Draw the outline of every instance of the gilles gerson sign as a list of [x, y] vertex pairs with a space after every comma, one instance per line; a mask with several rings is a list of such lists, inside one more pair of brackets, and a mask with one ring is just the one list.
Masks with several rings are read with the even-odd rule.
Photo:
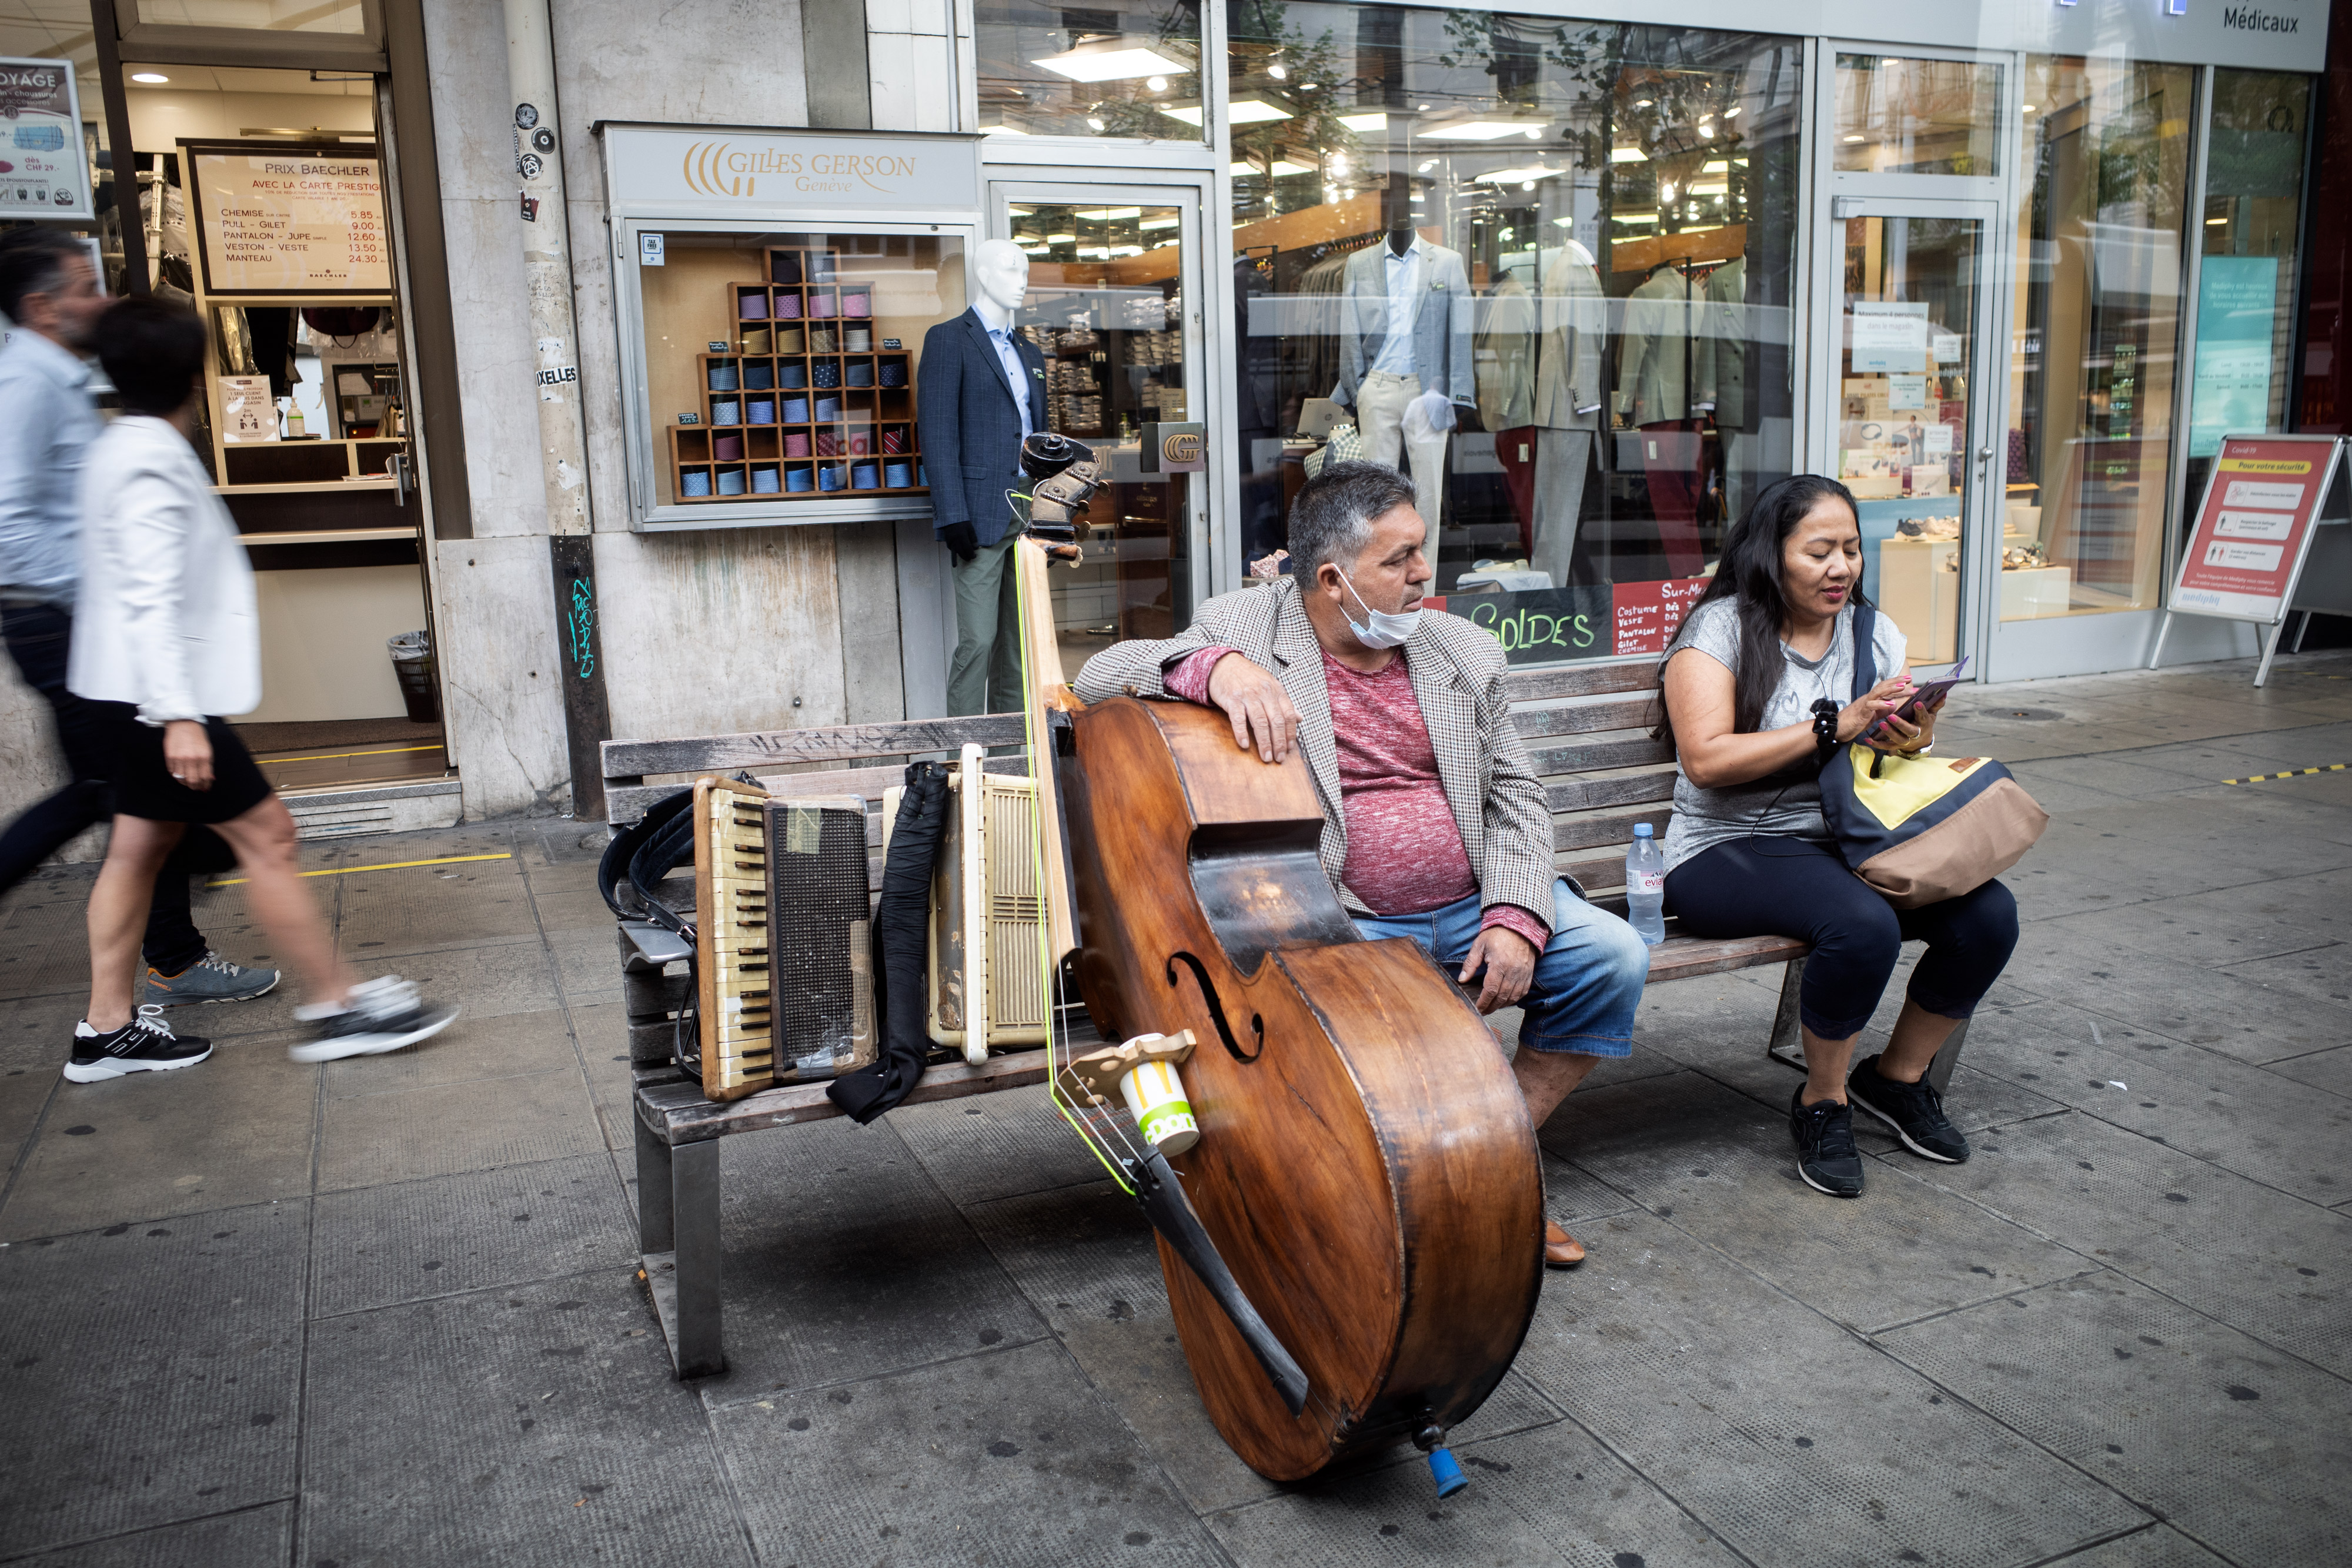
[[611, 199], [617, 204], [720, 213], [776, 208], [860, 209], [877, 215], [974, 208], [979, 200], [979, 155], [976, 139], [882, 135], [849, 132], [608, 125], [603, 130]]

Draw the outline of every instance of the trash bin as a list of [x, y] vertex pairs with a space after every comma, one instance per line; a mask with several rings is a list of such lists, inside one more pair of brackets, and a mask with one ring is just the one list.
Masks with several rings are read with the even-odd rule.
[[409, 720], [415, 723], [437, 723], [439, 718], [434, 662], [427, 631], [421, 630], [397, 634], [388, 640], [388, 647]]

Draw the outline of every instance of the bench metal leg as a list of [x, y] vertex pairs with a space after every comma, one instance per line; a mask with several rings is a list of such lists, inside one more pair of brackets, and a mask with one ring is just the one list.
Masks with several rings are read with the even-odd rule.
[[1768, 1047], [1768, 1056], [1802, 1072], [1807, 1070], [1802, 1047], [1800, 1000], [1802, 977], [1806, 960], [1801, 956], [1785, 965], [1783, 984]]
[[637, 1198], [641, 1253], [668, 1253], [674, 1249], [673, 1169], [670, 1147], [639, 1120], [635, 1124]]
[[643, 1269], [657, 1315], [673, 1355], [676, 1375], [682, 1379], [714, 1375], [726, 1369], [721, 1336], [720, 1162], [717, 1139], [669, 1146], [640, 1123], [637, 1132], [639, 1216]]
[[1939, 1093], [1948, 1093], [1951, 1075], [1962, 1051], [1971, 1019], [1961, 1019], [1931, 1062], [1927, 1074], [1927, 1080]]

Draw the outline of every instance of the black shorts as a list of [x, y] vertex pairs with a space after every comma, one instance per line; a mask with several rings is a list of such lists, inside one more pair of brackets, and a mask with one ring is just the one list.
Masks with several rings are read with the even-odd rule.
[[93, 703], [106, 714], [103, 722], [110, 759], [110, 780], [117, 812], [152, 821], [216, 825], [241, 816], [272, 794], [272, 788], [231, 726], [217, 716], [205, 721], [213, 751], [214, 783], [206, 790], [192, 790], [172, 778], [163, 752], [164, 729], [140, 722], [133, 704]]

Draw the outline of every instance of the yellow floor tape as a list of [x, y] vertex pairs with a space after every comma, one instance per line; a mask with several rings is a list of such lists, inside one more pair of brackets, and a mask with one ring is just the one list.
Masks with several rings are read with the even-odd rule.
[[[374, 871], [512, 859], [510, 852], [345, 867], [330, 868], [299, 873], [300, 877], [312, 877]], [[208, 883], [207, 888], [221, 888], [242, 884], [250, 879], [237, 878]]]
[[261, 767], [310, 761], [327, 760], [438, 750], [444, 749], [440, 742], [427, 745], [336, 754], [257, 758]]
[[2352, 765], [2336, 764], [2318, 767], [2313, 767], [2266, 775], [2257, 775], [2243, 779], [2235, 779], [2221, 780], [2226, 785], [2236, 785], [2284, 779], [2336, 771], [2343, 771]]

